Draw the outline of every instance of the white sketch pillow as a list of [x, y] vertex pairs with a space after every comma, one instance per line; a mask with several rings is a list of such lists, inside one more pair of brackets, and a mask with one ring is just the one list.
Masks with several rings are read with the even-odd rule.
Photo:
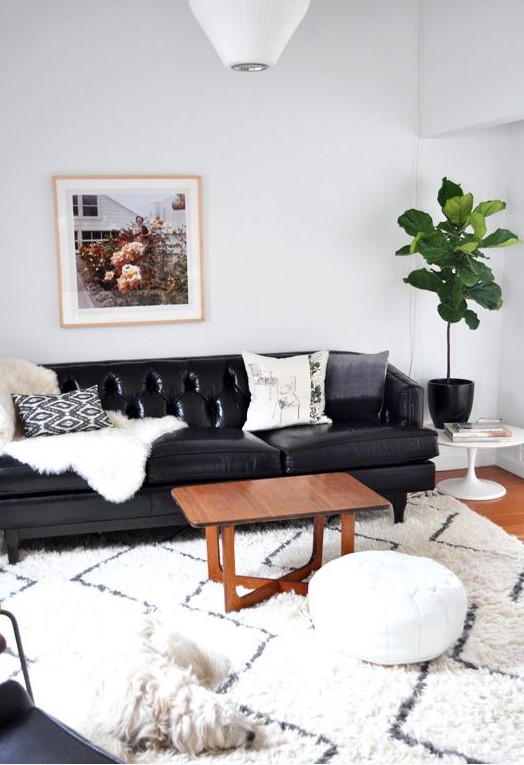
[[98, 385], [89, 388], [70, 392], [59, 395], [12, 395], [18, 412], [22, 420], [26, 437], [59, 435], [66, 433], [89, 431], [112, 427], [105, 411], [102, 407], [98, 392]]
[[331, 421], [322, 413], [325, 405], [324, 382], [328, 352], [320, 352], [316, 354], [279, 358], [270, 357], [244, 352], [242, 354], [248, 378], [251, 400], [243, 430], [252, 431], [281, 428], [304, 424], [318, 424]]

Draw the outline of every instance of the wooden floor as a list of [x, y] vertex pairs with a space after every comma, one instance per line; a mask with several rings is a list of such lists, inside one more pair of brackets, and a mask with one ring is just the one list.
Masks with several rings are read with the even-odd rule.
[[[505, 486], [507, 492], [505, 496], [495, 500], [474, 501], [470, 500], [462, 500], [467, 506], [482, 515], [487, 517], [510, 533], [518, 537], [524, 541], [524, 479], [495, 466], [476, 468], [477, 477], [495, 481]], [[461, 477], [465, 475], [466, 470], [454, 470], [450, 471], [437, 471], [436, 476], [436, 482], [450, 478]]]

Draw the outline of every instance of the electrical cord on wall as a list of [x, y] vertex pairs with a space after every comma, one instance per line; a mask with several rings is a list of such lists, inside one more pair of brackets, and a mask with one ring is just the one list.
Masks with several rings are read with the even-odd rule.
[[[409, 330], [410, 346], [409, 375], [411, 378], [414, 363], [417, 333], [416, 335], [417, 321], [417, 290], [412, 286], [410, 286], [409, 301]], [[419, 139], [418, 134], [415, 136], [413, 156], [413, 186], [412, 205], [416, 210], [418, 207], [418, 170], [419, 148]], [[415, 253], [415, 259], [417, 260], [419, 256]]]
[[[412, 206], [416, 209], [418, 208], [419, 194], [418, 178], [419, 172], [419, 151], [420, 145], [419, 132], [420, 122], [419, 118], [420, 90], [421, 50], [421, 37], [422, 33], [421, 16], [421, 3], [417, 3], [417, 16], [416, 23], [418, 39], [417, 60], [415, 83], [416, 102], [415, 117], [415, 135], [413, 148], [412, 171], [413, 184], [412, 197]], [[409, 375], [411, 378], [415, 359], [417, 316], [417, 292], [415, 288], [410, 285], [409, 312], [409, 330], [410, 346]], [[419, 255], [415, 253], [415, 258], [418, 263]]]

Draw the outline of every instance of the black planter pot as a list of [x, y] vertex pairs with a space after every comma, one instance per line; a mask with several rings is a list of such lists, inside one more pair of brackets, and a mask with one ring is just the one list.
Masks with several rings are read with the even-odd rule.
[[442, 429], [444, 422], [467, 422], [472, 409], [474, 394], [474, 382], [457, 378], [450, 378], [449, 383], [447, 378], [429, 380], [428, 385], [428, 406], [435, 427]]

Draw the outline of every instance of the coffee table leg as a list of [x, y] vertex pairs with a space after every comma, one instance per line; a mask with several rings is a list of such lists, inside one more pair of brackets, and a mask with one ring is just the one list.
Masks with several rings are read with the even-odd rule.
[[242, 603], [241, 598], [237, 595], [236, 584], [235, 555], [234, 546], [234, 538], [235, 526], [221, 526], [222, 540], [223, 580], [225, 608], [225, 612], [240, 610]]
[[309, 563], [310, 563], [312, 570], [317, 570], [322, 566], [323, 548], [324, 524], [324, 516], [316, 516], [314, 519], [313, 544], [313, 549], [312, 556]]
[[210, 580], [217, 582], [221, 582], [223, 578], [222, 573], [222, 568], [220, 562], [219, 538], [218, 527], [214, 526], [209, 526], [205, 528], [208, 564], [208, 575]]
[[354, 513], [343, 513], [341, 516], [341, 555], [346, 555], [354, 552], [354, 538], [355, 518]]
[[[208, 560], [208, 574], [211, 581], [223, 582], [225, 608], [226, 612], [236, 611], [264, 600], [280, 591], [292, 590], [303, 595], [307, 595], [307, 583], [301, 580], [312, 571], [318, 569], [322, 566], [324, 529], [325, 520], [323, 516], [314, 517], [313, 544], [312, 554], [308, 563], [296, 570], [278, 579], [266, 579], [258, 577], [237, 576], [234, 545], [235, 529], [233, 525], [219, 527], [209, 526], [205, 528]], [[348, 513], [341, 516], [341, 555], [354, 551], [354, 514]], [[240, 597], [237, 592], [238, 583], [254, 590]], [[220, 536], [222, 542], [220, 551]]]

